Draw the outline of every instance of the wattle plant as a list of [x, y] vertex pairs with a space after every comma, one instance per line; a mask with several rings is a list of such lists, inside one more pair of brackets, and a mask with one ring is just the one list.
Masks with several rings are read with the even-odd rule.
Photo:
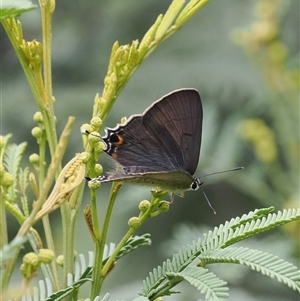
[[[52, 17], [55, 12], [55, 0], [40, 0], [42, 28], [42, 42], [26, 40], [23, 36], [22, 23], [15, 18], [37, 7], [28, 2], [24, 4], [14, 0], [3, 4], [0, 11], [0, 20], [22, 67], [38, 109], [33, 118], [36, 125], [30, 133], [36, 140], [37, 152], [29, 156], [29, 163], [23, 157], [28, 142], [16, 144], [10, 143], [12, 134], [2, 135], [0, 141], [0, 163], [1, 207], [0, 213], [1, 289], [3, 300], [78, 300], [81, 296], [82, 285], [90, 282], [90, 290], [85, 300], [110, 301], [109, 293], [103, 292], [103, 284], [108, 277], [112, 277], [117, 261], [138, 248], [151, 244], [150, 234], [136, 235], [137, 231], [149, 220], [169, 211], [171, 205], [168, 201], [168, 191], [153, 191], [151, 200], [142, 200], [138, 206], [136, 216], [129, 217], [123, 236], [118, 243], [109, 243], [107, 238], [112, 219], [115, 202], [123, 183], [114, 181], [105, 208], [100, 209], [99, 194], [100, 183], [86, 183], [85, 176], [97, 177], [104, 172], [98, 160], [103, 151], [103, 143], [99, 134], [118, 96], [136, 70], [144, 61], [162, 42], [179, 29], [206, 4], [208, 0], [192, 0], [187, 3], [183, 0], [173, 0], [165, 14], [160, 14], [140, 41], [136, 40], [129, 45], [113, 44], [110, 56], [102, 94], [96, 94], [90, 121], [82, 125], [83, 149], [63, 166], [62, 162], [75, 118], [69, 117], [60, 136], [56, 130], [55, 101], [52, 90], [51, 46], [52, 42]], [[142, 289], [132, 296], [133, 301], [154, 300], [177, 293], [174, 288], [184, 280], [195, 287], [206, 300], [223, 300], [229, 297], [229, 285], [209, 269], [211, 264], [226, 263], [244, 265], [266, 276], [274, 278], [296, 292], [300, 293], [300, 273], [298, 267], [271, 254], [247, 247], [233, 246], [233, 244], [286, 224], [294, 223], [300, 219], [300, 209], [286, 209], [273, 213], [274, 207], [262, 208], [231, 220], [206, 233], [200, 234], [170, 258], [154, 269], [145, 280], [141, 281]], [[79, 218], [86, 218], [86, 233], [90, 234], [94, 249], [86, 256], [75, 252], [75, 232]], [[248, 133], [256, 123], [265, 128], [264, 123], [247, 120], [240, 129], [244, 137], [253, 144], [258, 157], [268, 163], [276, 157], [276, 150], [268, 156], [261, 151], [261, 138]], [[55, 210], [60, 210], [62, 240], [57, 242], [52, 233], [53, 224], [48, 216]], [[9, 242], [7, 212], [18, 222], [19, 228], [14, 238]], [[259, 180], [253, 180], [247, 187], [246, 178], [241, 175], [239, 182], [248, 191], [258, 187]], [[82, 217], [82, 199], [84, 188], [89, 189], [91, 203], [85, 207]], [[12, 284], [12, 273], [19, 273], [22, 280], [18, 286]], [[21, 258], [20, 251], [28, 241], [31, 249]], [[31, 290], [32, 281], [38, 274], [43, 280]], [[63, 254], [56, 254], [58, 244], [62, 244]], [[37, 231], [36, 224], [42, 220], [42, 230]], [[50, 163], [45, 163], [48, 151], [50, 155]], [[269, 135], [268, 143], [273, 144], [272, 135]], [[104, 211], [103, 219], [97, 214]], [[42, 242], [44, 238], [46, 247]]]

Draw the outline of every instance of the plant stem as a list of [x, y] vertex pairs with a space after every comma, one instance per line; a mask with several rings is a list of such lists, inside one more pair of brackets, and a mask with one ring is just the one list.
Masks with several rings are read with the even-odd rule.
[[35, 80], [35, 75], [32, 71], [29, 66], [26, 58], [21, 46], [21, 41], [18, 40], [16, 36], [15, 31], [17, 31], [17, 28], [15, 19], [11, 18], [12, 19], [6, 19], [2, 21], [1, 22], [12, 45], [22, 67], [25, 75], [26, 77], [32, 93], [37, 104], [40, 109], [43, 107], [42, 103], [42, 96], [39, 91], [38, 87]]
[[51, 22], [55, 4], [55, 0], [40, 0], [40, 4], [42, 16], [42, 22], [43, 44], [43, 48], [44, 80], [44, 96], [45, 98], [43, 102], [45, 110], [44, 112], [47, 117], [47, 120], [45, 120], [45, 125], [49, 144], [50, 152], [53, 156], [56, 146], [57, 142], [57, 137], [55, 125], [54, 112], [53, 106], [52, 83], [52, 72], [51, 59], [52, 37]]
[[0, 234], [1, 232], [0, 239], [0, 249], [2, 249], [4, 245], [6, 245], [8, 242], [7, 227], [7, 223], [5, 205], [5, 195], [3, 190], [1, 188], [0, 193], [0, 197], [1, 201], [0, 208]]
[[65, 250], [64, 255], [66, 254], [67, 258], [65, 259], [64, 257], [64, 262], [66, 262], [66, 266], [65, 273], [73, 273], [74, 267], [74, 261], [75, 253], [74, 255], [75, 247], [75, 236], [76, 226], [80, 209], [80, 208], [82, 197], [84, 187], [84, 183], [83, 183], [77, 187], [73, 192], [69, 200], [65, 203], [69, 216], [67, 219], [68, 229], [66, 229], [66, 238], [67, 242], [65, 246], [66, 248], [66, 252]]
[[[51, 250], [56, 254], [55, 249], [55, 245], [53, 239], [52, 230], [51, 232], [51, 227], [48, 214], [42, 218], [42, 219], [45, 236], [47, 244], [47, 248]], [[60, 289], [61, 288], [59, 278], [57, 269], [57, 265], [55, 261], [54, 260], [51, 264], [52, 277], [51, 281], [52, 279], [53, 290], [56, 291]]]
[[117, 195], [123, 184], [118, 182], [112, 184], [109, 200], [107, 207], [102, 229], [101, 237], [95, 241], [95, 259], [92, 278], [93, 279], [90, 298], [92, 300], [98, 296], [101, 290], [102, 285], [106, 274], [103, 274], [102, 270], [102, 266], [104, 250], [105, 245], [107, 236], [108, 229], [112, 212], [115, 202]]
[[[115, 259], [123, 246], [124, 246], [127, 241], [133, 234], [137, 229], [136, 227], [130, 227], [126, 234], [125, 235], [119, 243], [112, 254], [107, 261], [102, 270], [102, 275], [105, 277], [108, 272], [111, 268]], [[152, 198], [150, 207], [142, 214], [139, 216], [140, 220], [140, 227], [149, 217], [150, 219], [151, 213], [155, 210], [156, 210], [157, 206], [162, 199], [167, 193], [168, 192], [164, 193], [163, 193], [158, 197], [153, 196]]]

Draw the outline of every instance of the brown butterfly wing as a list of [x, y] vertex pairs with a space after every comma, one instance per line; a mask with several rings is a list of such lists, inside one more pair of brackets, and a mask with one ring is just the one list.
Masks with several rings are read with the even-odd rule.
[[201, 143], [202, 123], [203, 114], [199, 93], [193, 89], [181, 89], [173, 92], [163, 97], [159, 100], [155, 102], [141, 115], [132, 115], [124, 125], [119, 125], [113, 129], [106, 129], [106, 135], [103, 139], [107, 146], [105, 151], [123, 166], [125, 173], [129, 174], [138, 173], [155, 172], [184, 171], [193, 176], [198, 163]]

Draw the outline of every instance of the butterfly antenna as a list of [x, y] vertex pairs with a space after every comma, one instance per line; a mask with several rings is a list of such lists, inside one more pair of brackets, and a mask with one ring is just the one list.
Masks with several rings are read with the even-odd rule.
[[[217, 172], [215, 172], [208, 174], [205, 175], [200, 177], [201, 178], [206, 177], [212, 175], [224, 173], [229, 172], [236, 171], [244, 169], [244, 167], [237, 167], [235, 168], [226, 170]], [[216, 213], [216, 212], [210, 202], [201, 185], [200, 187], [205, 198], [209, 207], [213, 212], [215, 215]]]
[[200, 178], [201, 178], [213, 175], [218, 174], [229, 172], [235, 171], [242, 170], [245, 168], [243, 167], [237, 167], [235, 168], [226, 170], [217, 172], [212, 172], [214, 173], [207, 174], [203, 176], [200, 176]]
[[215, 210], [211, 204], [209, 200], [202, 187], [201, 185], [200, 187], [205, 198], [209, 207], [213, 212], [215, 215], [216, 213], [216, 211]]

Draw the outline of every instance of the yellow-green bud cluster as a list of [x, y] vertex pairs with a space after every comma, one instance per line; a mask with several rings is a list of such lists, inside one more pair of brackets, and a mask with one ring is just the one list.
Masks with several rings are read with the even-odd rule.
[[59, 266], [63, 266], [64, 262], [64, 256], [62, 255], [58, 255], [60, 256], [57, 256], [56, 260], [56, 264]]
[[98, 176], [102, 174], [103, 172], [103, 168], [101, 164], [97, 163], [96, 165], [95, 163], [95, 171], [97, 175]]
[[141, 222], [140, 218], [136, 217], [131, 217], [128, 222], [128, 225], [130, 228], [137, 229], [140, 227], [141, 223]]
[[91, 189], [95, 190], [99, 188], [101, 185], [101, 183], [97, 181], [89, 181], [88, 183], [88, 187]]
[[8, 172], [3, 171], [1, 179], [1, 186], [5, 187], [9, 187], [13, 185], [14, 181], [14, 179], [13, 175]]
[[21, 274], [22, 274], [24, 278], [28, 279], [32, 278], [40, 266], [41, 263], [47, 264], [51, 263], [54, 257], [54, 254], [52, 250], [46, 249], [40, 249], [38, 254], [33, 253], [35, 252], [30, 252], [24, 255], [23, 260], [23, 262], [20, 267]]
[[142, 212], [143, 212], [147, 211], [151, 204], [148, 200], [144, 200], [140, 202], [139, 206], [139, 210]]
[[40, 249], [39, 251], [38, 258], [41, 263], [43, 263], [47, 264], [51, 263], [54, 257], [54, 252], [52, 250], [46, 249]]
[[98, 130], [102, 125], [102, 119], [98, 117], [93, 117], [91, 120], [91, 125], [94, 129]]
[[41, 112], [39, 111], [38, 111], [34, 114], [33, 119], [34, 121], [39, 124], [39, 123], [43, 123], [43, 117]]
[[158, 206], [158, 211], [161, 213], [165, 213], [169, 211], [170, 203], [166, 201], [161, 201]]
[[82, 163], [87, 163], [89, 161], [90, 157], [90, 153], [86, 152], [82, 152], [80, 155], [80, 160], [81, 158]]
[[43, 130], [39, 127], [34, 127], [31, 131], [32, 136], [36, 138], [40, 138], [42, 136], [43, 132]]
[[29, 157], [29, 162], [33, 164], [39, 164], [40, 160], [40, 156], [38, 154], [34, 153], [35, 154], [31, 154]]

